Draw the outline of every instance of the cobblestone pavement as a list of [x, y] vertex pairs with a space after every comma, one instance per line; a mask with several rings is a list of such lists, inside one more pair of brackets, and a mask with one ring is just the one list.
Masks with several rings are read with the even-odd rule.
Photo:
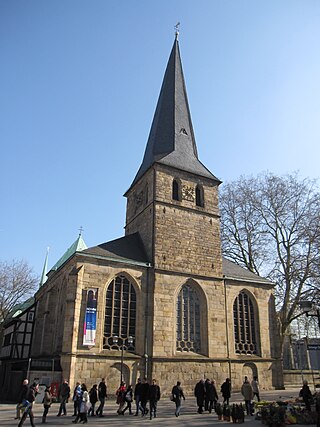
[[[226, 426], [229, 422], [218, 421], [216, 414], [197, 414], [196, 409], [195, 399], [191, 397], [187, 397], [182, 406], [181, 416], [177, 419], [174, 415], [175, 404], [170, 401], [168, 397], [164, 397], [158, 404], [158, 414], [157, 418], [150, 420], [148, 416], [144, 417], [138, 416], [131, 416], [127, 413], [123, 416], [118, 416], [116, 413], [117, 406], [114, 401], [107, 401], [105, 407], [105, 415], [103, 418], [93, 417], [89, 417], [87, 426], [121, 426], [128, 425], [137, 426], [150, 425], [162, 427], [177, 426], [195, 427], [214, 426], [219, 427]], [[75, 418], [69, 415], [62, 417], [57, 417], [59, 404], [53, 404], [49, 412], [47, 419], [47, 427], [72, 426], [72, 420]], [[17, 426], [19, 421], [14, 419], [15, 415], [15, 405], [0, 404], [0, 427], [11, 426]], [[287, 399], [298, 395], [298, 388], [288, 390], [261, 392], [261, 399], [266, 400], [270, 400]], [[35, 423], [36, 426], [40, 426], [43, 407], [40, 403], [34, 405]], [[245, 422], [249, 427], [261, 427], [262, 425], [260, 421], [255, 420], [254, 417], [246, 417]], [[231, 400], [233, 404], [242, 401], [241, 397], [239, 393], [234, 393]], [[69, 414], [73, 414], [73, 406], [70, 402], [67, 406], [67, 410]], [[28, 417], [24, 424], [25, 427], [30, 425]]]

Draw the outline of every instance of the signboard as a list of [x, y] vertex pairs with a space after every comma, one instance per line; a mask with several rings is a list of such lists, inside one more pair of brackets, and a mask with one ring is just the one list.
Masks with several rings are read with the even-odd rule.
[[320, 344], [308, 344], [307, 346], [308, 350], [320, 350]]
[[53, 401], [57, 402], [58, 401], [59, 393], [59, 383], [55, 382], [52, 382], [51, 385], [51, 392]]
[[96, 288], [91, 288], [87, 290], [87, 299], [85, 317], [84, 324], [84, 328], [83, 345], [90, 346], [95, 346], [96, 330], [97, 309], [97, 305], [98, 289]]

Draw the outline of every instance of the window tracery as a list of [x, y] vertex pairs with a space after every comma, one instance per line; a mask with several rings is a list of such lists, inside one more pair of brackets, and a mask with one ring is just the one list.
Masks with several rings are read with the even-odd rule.
[[[105, 318], [104, 329], [103, 348], [120, 350], [123, 345], [128, 351], [134, 351], [135, 347], [136, 309], [136, 293], [133, 284], [123, 275], [119, 275], [112, 280], [107, 289], [106, 295]], [[118, 341], [116, 344], [114, 338], [118, 336]], [[133, 337], [133, 341], [130, 345], [131, 337]]]
[[177, 299], [176, 318], [177, 323], [176, 328], [177, 337], [176, 344], [176, 350], [183, 352], [192, 352], [199, 353], [201, 349], [200, 322], [200, 303], [198, 295], [195, 289], [191, 285], [187, 284], [182, 287]]
[[239, 354], [258, 354], [257, 337], [256, 332], [254, 308], [252, 300], [245, 291], [240, 292], [233, 305], [234, 327], [235, 352]]

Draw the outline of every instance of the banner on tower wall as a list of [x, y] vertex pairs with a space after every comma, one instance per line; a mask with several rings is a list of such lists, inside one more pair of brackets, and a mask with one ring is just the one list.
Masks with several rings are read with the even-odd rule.
[[85, 316], [84, 327], [83, 345], [90, 346], [95, 346], [96, 330], [97, 308], [98, 288], [91, 288], [87, 290], [87, 299]]

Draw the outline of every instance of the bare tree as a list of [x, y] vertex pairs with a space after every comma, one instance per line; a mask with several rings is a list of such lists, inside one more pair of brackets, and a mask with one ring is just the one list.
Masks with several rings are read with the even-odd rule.
[[34, 293], [39, 283], [39, 279], [35, 275], [32, 269], [25, 261], [19, 260], [14, 260], [10, 262], [6, 261], [0, 261], [0, 323], [5, 320], [8, 314], [14, 306], [24, 301]]
[[299, 315], [298, 311], [299, 303], [303, 298], [319, 295], [320, 273], [319, 269], [320, 227], [320, 195], [316, 186], [316, 182], [308, 179], [300, 180], [297, 174], [288, 175], [280, 177], [268, 172], [257, 177], [241, 177], [237, 180], [225, 185], [220, 196], [220, 207], [222, 219], [222, 248], [225, 256], [255, 273], [267, 277], [276, 284], [275, 291], [281, 342], [291, 322]]

